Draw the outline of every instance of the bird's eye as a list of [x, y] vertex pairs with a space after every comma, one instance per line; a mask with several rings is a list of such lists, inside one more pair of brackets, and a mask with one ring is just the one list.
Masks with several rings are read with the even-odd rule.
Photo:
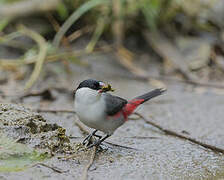
[[102, 82], [99, 82], [99, 86], [101, 87], [106, 85]]

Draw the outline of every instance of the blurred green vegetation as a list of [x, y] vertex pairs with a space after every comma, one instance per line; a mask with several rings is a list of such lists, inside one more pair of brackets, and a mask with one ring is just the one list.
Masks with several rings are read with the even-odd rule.
[[[8, 46], [19, 47], [23, 47], [14, 42], [10, 43], [15, 38], [8, 38], [15, 33], [25, 36], [18, 28], [18, 25], [25, 24], [26, 28], [36, 31], [32, 33], [35, 37], [26, 34], [32, 39], [37, 42], [35, 46], [24, 52], [24, 56], [20, 57], [15, 63], [9, 63], [0, 59], [0, 64], [2, 67], [9, 66], [16, 66], [25, 64], [36, 63], [36, 68], [35, 77], [32, 82], [28, 87], [32, 86], [39, 74], [42, 66], [45, 60], [52, 59], [48, 56], [54, 56], [54, 60], [61, 57], [58, 53], [57, 49], [60, 44], [66, 48], [79, 37], [86, 34], [90, 35], [89, 42], [83, 52], [76, 52], [79, 54], [90, 53], [94, 51], [97, 43], [102, 37], [112, 40], [117, 47], [122, 47], [126, 38], [131, 34], [139, 38], [147, 31], [154, 32], [164, 32], [172, 38], [178, 34], [185, 35], [194, 35], [203, 32], [218, 32], [224, 25], [221, 17], [214, 15], [214, 5], [222, 0], [213, 0], [209, 1], [205, 0], [60, 0], [49, 0], [40, 5], [28, 6], [32, 9], [26, 9], [26, 5], [25, 0], [0, 0], [0, 43], [7, 43]], [[74, 59], [76, 53], [68, 52], [68, 56], [62, 56], [66, 59]], [[16, 3], [23, 3], [23, 6], [15, 6]], [[27, 54], [32, 51], [32, 56], [27, 58]], [[41, 19], [41, 23], [37, 22], [37, 18]], [[75, 63], [81, 63], [76, 58]], [[55, 48], [48, 48], [53, 44]], [[39, 59], [42, 63], [35, 62]], [[16, 11], [10, 14], [10, 10]], [[38, 0], [33, 0], [33, 2], [38, 2]], [[37, 32], [39, 36], [34, 34]], [[47, 3], [52, 3], [52, 6]], [[35, 13], [33, 14], [32, 7]], [[38, 43], [41, 38], [41, 43]], [[26, 0], [30, 3], [32, 1]], [[46, 7], [50, 8], [48, 11]], [[40, 3], [43, 1], [39, 0]]]
[[[162, 26], [174, 20], [181, 14], [185, 16], [185, 15], [192, 19], [192, 23], [195, 23], [195, 19], [205, 13], [205, 9], [209, 9], [209, 6], [215, 3], [218, 0], [214, 0], [210, 2], [201, 3], [201, 1], [197, 0], [194, 1], [190, 0], [127, 0], [116, 0], [112, 1], [108, 1], [108, 3], [99, 3], [99, 6], [93, 7], [89, 9], [87, 14], [80, 16], [80, 20], [83, 24], [88, 25], [92, 25], [97, 26], [97, 22], [104, 16], [106, 16], [107, 20], [105, 23], [107, 27], [111, 27], [115, 21], [120, 20], [124, 22], [123, 31], [124, 31], [131, 27], [135, 26], [136, 28], [140, 25], [143, 26], [147, 25], [150, 30], [156, 30], [158, 26]], [[62, 0], [58, 5], [57, 9], [53, 13], [54, 17], [62, 24], [72, 13], [76, 11], [80, 11], [80, 7], [85, 5], [87, 3], [100, 1], [98, 0]], [[11, 4], [22, 0], [0, 0], [0, 4]], [[199, 23], [204, 24], [197, 27], [202, 27], [204, 30], [207, 23], [205, 18]], [[6, 23], [4, 18], [0, 23], [3, 27]], [[104, 31], [106, 33], [110, 32], [110, 28], [105, 28]], [[116, 12], [116, 5], [120, 9]]]
[[0, 135], [0, 162], [1, 160], [0, 167], [0, 172], [7, 172], [20, 171], [32, 166], [34, 164], [42, 161], [48, 158], [48, 155], [45, 153], [41, 153], [31, 148], [30, 148], [23, 144], [19, 143], [17, 143], [11, 139], [8, 138], [1, 134]]
[[[163, 29], [171, 29], [176, 31], [183, 30], [195, 29], [195, 28], [199, 31], [203, 30], [210, 31], [218, 25], [210, 22], [212, 21], [208, 17], [208, 9], [219, 0], [213, 0], [209, 2], [197, 0], [191, 1], [193, 0], [115, 0], [111, 1], [89, 0], [64, 0], [58, 2], [57, 8], [53, 11], [49, 12], [60, 26], [69, 19], [70, 16], [75, 13], [79, 15], [71, 23], [74, 31], [85, 26], [94, 27], [92, 30], [94, 42], [98, 40], [102, 34], [109, 36], [108, 34], [113, 34], [113, 36], [120, 36], [114, 31], [119, 31], [125, 35], [129, 30], [136, 31], [147, 29], [151, 31], [157, 31], [158, 28]], [[11, 19], [18, 18], [16, 17], [10, 18], [4, 17], [0, 19], [0, 32], [4, 30], [6, 26], [10, 24], [11, 21], [13, 25], [17, 24]], [[0, 4], [4, 5], [7, 4], [13, 4], [16, 2], [23, 2], [20, 0], [0, 0]], [[46, 16], [47, 11], [38, 15], [47, 21]], [[85, 12], [81, 12], [83, 7], [87, 8]], [[66, 34], [72, 34], [72, 29]], [[75, 24], [78, 19], [79, 23]], [[26, 11], [23, 12], [26, 16]], [[52, 32], [49, 28], [49, 33]], [[91, 4], [97, 4], [95, 5], [89, 5]]]
[[11, 3], [20, 1], [22, 0], [0, 0], [0, 4]]

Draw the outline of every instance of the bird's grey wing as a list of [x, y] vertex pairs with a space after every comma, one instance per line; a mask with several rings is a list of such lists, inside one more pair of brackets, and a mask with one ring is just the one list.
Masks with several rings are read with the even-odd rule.
[[114, 115], [118, 112], [127, 104], [127, 100], [124, 99], [117, 96], [114, 96], [110, 94], [106, 93], [104, 94], [106, 105], [106, 114], [110, 116]]

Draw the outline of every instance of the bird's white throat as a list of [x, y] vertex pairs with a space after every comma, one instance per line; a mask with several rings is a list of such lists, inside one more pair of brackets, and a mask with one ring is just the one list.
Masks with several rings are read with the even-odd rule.
[[89, 88], [81, 88], [77, 90], [75, 96], [75, 100], [74, 107], [75, 105], [75, 110], [81, 121], [85, 121], [84, 123], [92, 121], [96, 121], [100, 119], [104, 118], [105, 110], [105, 104], [104, 100], [101, 95], [101, 93], [99, 93], [95, 90], [93, 90]]
[[81, 88], [77, 90], [75, 96], [75, 102], [83, 104], [87, 104], [88, 105], [92, 104], [96, 102], [100, 99], [101, 95], [100, 93], [99, 93], [95, 90], [93, 90], [89, 88]]
[[[96, 91], [89, 88], [81, 88], [77, 90], [75, 96], [75, 100], [74, 107], [75, 105], [75, 110], [80, 120], [81, 121], [88, 126], [93, 128], [98, 129], [99, 125], [103, 125], [104, 122], [106, 118], [105, 109], [105, 102], [101, 94]], [[100, 128], [101, 130], [103, 129], [101, 128]]]

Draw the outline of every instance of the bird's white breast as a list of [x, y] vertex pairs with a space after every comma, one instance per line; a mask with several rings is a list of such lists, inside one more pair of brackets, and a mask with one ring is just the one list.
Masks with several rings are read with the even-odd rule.
[[102, 97], [101, 99], [101, 94], [96, 91], [89, 88], [81, 88], [76, 91], [75, 98], [75, 110], [79, 118], [82, 122], [88, 126], [93, 127], [91, 128], [96, 128], [96, 127], [100, 122], [104, 120], [106, 116], [105, 113], [105, 103], [103, 99]]

